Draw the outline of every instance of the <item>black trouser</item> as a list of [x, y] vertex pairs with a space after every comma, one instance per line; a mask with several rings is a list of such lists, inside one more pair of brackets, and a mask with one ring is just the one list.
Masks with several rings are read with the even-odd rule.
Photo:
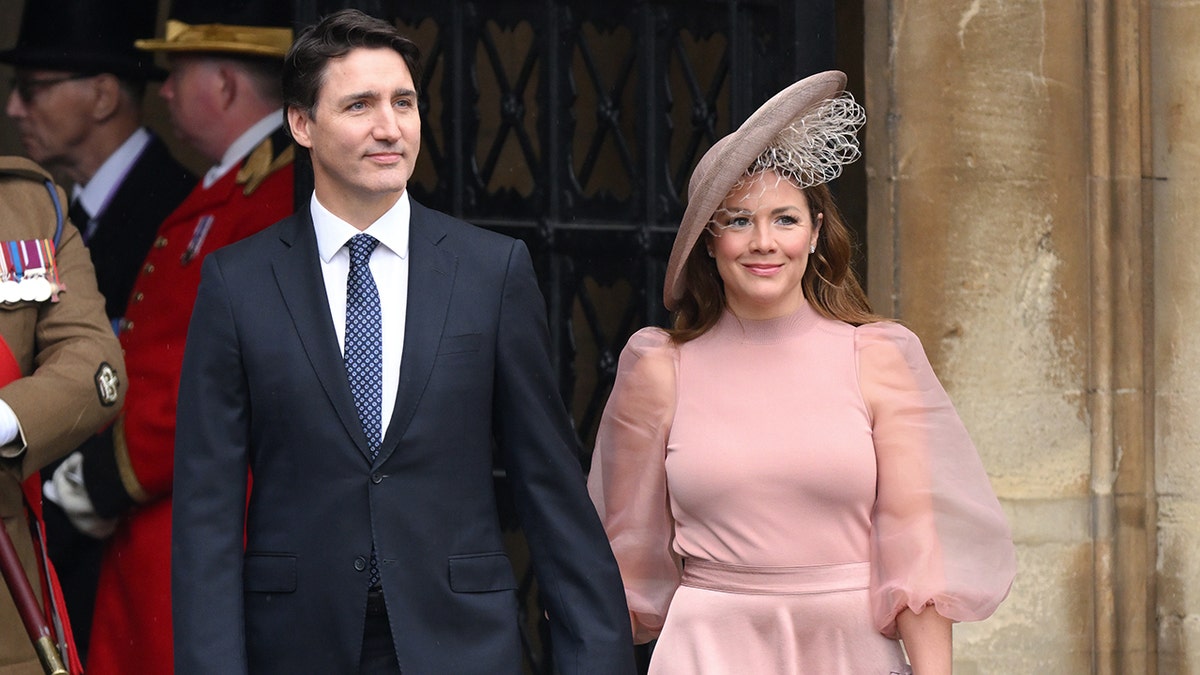
[[359, 671], [360, 675], [393, 675], [401, 672], [399, 666], [390, 629], [386, 606], [381, 590], [369, 590]]

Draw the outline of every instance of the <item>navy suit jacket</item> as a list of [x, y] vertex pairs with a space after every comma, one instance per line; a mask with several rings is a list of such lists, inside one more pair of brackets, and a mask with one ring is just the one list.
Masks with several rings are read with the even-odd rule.
[[[162, 140], [152, 134], [150, 141], [124, 178], [103, 211], [98, 215], [96, 229], [87, 243], [96, 272], [99, 289], [106, 299], [106, 312], [111, 320], [123, 316], [133, 285], [161, 224], [192, 190], [197, 179], [171, 155]], [[88, 223], [78, 223], [79, 229], [84, 230]]]
[[[504, 549], [493, 485], [494, 447], [505, 463], [551, 626], [553, 651], [560, 673], [633, 673], [632, 639], [619, 572], [585, 488], [574, 435], [550, 368], [545, 310], [526, 247], [519, 241], [480, 229], [412, 202], [406, 330], [396, 406], [378, 456], [370, 461], [326, 299], [313, 227], [308, 209], [207, 257], [187, 340], [177, 422], [172, 561], [176, 673], [357, 673], [363, 633], [369, 553], [375, 545], [397, 656], [405, 673], [521, 673], [517, 585]], [[253, 473], [253, 489], [246, 503], [246, 471]]]

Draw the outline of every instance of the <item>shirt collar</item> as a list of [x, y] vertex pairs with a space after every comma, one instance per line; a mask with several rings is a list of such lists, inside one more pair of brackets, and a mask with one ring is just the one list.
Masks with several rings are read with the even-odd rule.
[[[411, 207], [406, 189], [393, 206], [362, 232], [370, 235], [402, 259], [407, 258]], [[323, 262], [329, 263], [333, 257], [354, 235], [359, 234], [359, 230], [331, 212], [320, 203], [314, 192], [310, 201], [310, 208], [316, 234], [319, 254]]]
[[[76, 185], [72, 191], [72, 199], [78, 199], [90, 216], [95, 217], [102, 213], [112, 195], [151, 140], [151, 134], [144, 128], [140, 127], [105, 160], [86, 185]], [[81, 229], [87, 224], [78, 224]]]
[[265, 116], [240, 135], [226, 150], [219, 164], [209, 169], [206, 173], [203, 180], [204, 188], [209, 188], [236, 166], [265, 139], [283, 125], [283, 112], [281, 108]]

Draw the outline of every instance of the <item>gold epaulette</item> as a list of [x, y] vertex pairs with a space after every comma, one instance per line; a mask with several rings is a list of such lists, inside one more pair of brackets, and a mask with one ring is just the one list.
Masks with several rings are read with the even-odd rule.
[[295, 154], [294, 147], [289, 143], [287, 148], [276, 156], [272, 137], [267, 137], [249, 155], [236, 176], [236, 183], [244, 186], [243, 192], [244, 196], [251, 196], [267, 177], [282, 168], [292, 163]]

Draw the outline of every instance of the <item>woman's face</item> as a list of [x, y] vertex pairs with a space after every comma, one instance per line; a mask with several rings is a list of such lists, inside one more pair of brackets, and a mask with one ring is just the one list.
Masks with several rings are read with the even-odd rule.
[[766, 171], [742, 182], [731, 191], [714, 216], [706, 241], [724, 285], [726, 300], [730, 310], [740, 318], [759, 320], [780, 317], [793, 313], [805, 302], [801, 284], [811, 247], [816, 246], [822, 215], [813, 223], [805, 193], [773, 171]]

